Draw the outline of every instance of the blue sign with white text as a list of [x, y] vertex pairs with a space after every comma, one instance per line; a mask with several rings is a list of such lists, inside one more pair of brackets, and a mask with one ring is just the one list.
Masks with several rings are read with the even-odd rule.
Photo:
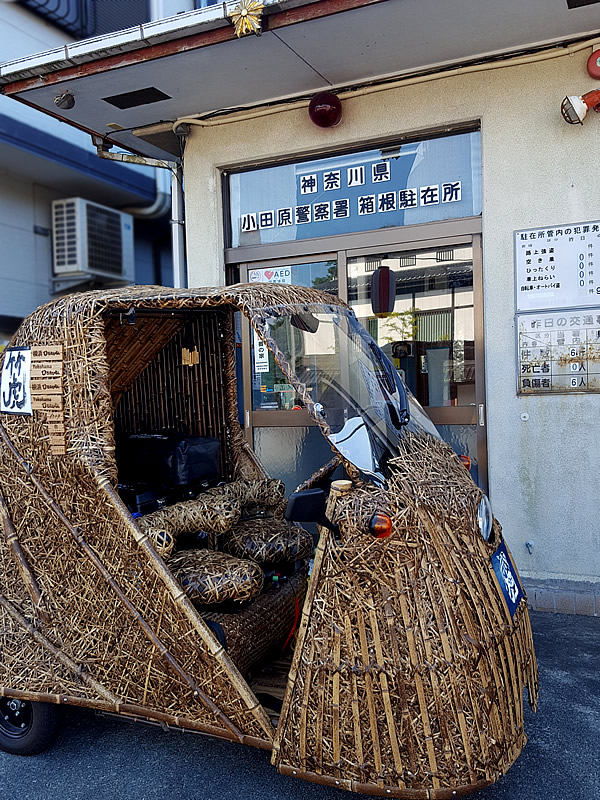
[[520, 584], [519, 579], [513, 566], [505, 544], [503, 541], [491, 558], [492, 565], [512, 618], [524, 594]]
[[229, 218], [232, 247], [271, 243], [327, 236], [478, 215], [481, 211], [481, 172], [480, 133], [475, 131], [339, 155], [229, 174]]

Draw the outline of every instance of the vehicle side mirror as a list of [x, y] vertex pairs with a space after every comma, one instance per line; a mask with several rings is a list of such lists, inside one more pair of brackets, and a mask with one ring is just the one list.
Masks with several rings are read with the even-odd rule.
[[311, 522], [316, 523], [331, 530], [337, 534], [339, 528], [333, 525], [326, 517], [326, 501], [327, 499], [325, 491], [321, 489], [307, 489], [293, 493], [289, 496], [284, 518], [289, 521], [300, 522]]

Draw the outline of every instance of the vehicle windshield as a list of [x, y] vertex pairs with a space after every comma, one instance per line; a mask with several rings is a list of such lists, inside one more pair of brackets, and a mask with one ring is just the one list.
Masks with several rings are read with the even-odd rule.
[[328, 438], [333, 446], [366, 476], [377, 482], [383, 482], [388, 472], [386, 465], [389, 459], [398, 455], [400, 433], [409, 420], [409, 403], [406, 390], [392, 365], [374, 341], [356, 319], [352, 312], [340, 306], [314, 304], [293, 306], [289, 305], [266, 308], [261, 311], [267, 343], [274, 352], [282, 368], [295, 387], [302, 401], [315, 418], [325, 423]]

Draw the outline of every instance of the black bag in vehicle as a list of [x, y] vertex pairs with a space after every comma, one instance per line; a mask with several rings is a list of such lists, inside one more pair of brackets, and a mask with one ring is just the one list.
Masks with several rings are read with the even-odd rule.
[[149, 434], [139, 434], [130, 436], [124, 445], [119, 458], [120, 466], [120, 482], [153, 485], [159, 484], [170, 487], [178, 487], [187, 486], [203, 480], [212, 480], [220, 477], [220, 440], [211, 437], [189, 436], [177, 432], [163, 435]]

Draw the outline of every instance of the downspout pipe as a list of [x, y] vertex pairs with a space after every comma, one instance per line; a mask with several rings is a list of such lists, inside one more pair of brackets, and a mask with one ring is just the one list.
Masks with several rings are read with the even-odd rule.
[[143, 219], [154, 219], [162, 217], [169, 213], [171, 205], [171, 198], [170, 185], [168, 175], [165, 170], [155, 169], [155, 199], [150, 205], [129, 207], [120, 210], [130, 214], [136, 218]]
[[173, 274], [174, 288], [185, 288], [187, 284], [185, 266], [185, 242], [184, 219], [183, 176], [183, 171], [180, 164], [175, 164], [171, 170], [171, 211]]
[[[131, 163], [157, 167], [159, 174], [164, 174], [168, 171], [171, 175], [171, 191], [165, 195], [171, 199], [171, 234], [174, 288], [184, 288], [187, 282], [186, 275], [183, 184], [183, 172], [181, 164], [171, 161], [159, 160], [122, 152], [112, 153], [103, 138], [98, 135], [92, 135], [92, 139], [97, 151], [98, 156], [104, 159], [125, 163]], [[179, 135], [184, 136], [190, 130], [181, 125]], [[128, 209], [135, 216], [140, 216], [139, 209]], [[168, 211], [168, 203], [163, 212]], [[160, 216], [155, 212], [152, 216]]]

